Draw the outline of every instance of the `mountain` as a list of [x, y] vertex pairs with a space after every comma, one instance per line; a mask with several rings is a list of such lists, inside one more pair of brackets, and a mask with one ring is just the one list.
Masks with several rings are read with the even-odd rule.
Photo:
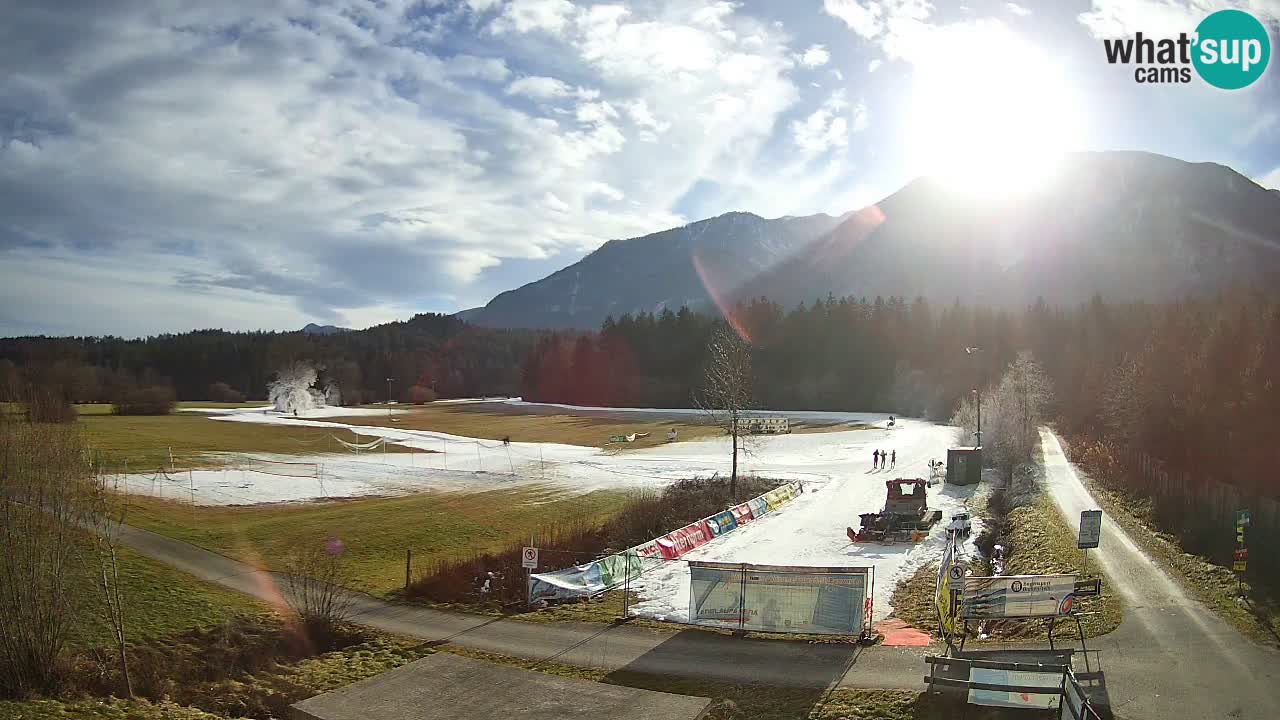
[[736, 288], [730, 300], [765, 296], [788, 307], [827, 295], [926, 297], [936, 302], [975, 302], [1007, 307], [1026, 305], [1041, 297], [1051, 304], [1075, 304], [1099, 293], [1109, 301], [1166, 300], [1243, 284], [1266, 288], [1280, 278], [1280, 196], [1224, 166], [1189, 162], [1141, 152], [1097, 152], [1068, 155], [1044, 185], [1003, 198], [981, 199], [928, 178], [918, 179], [876, 205], [858, 212], [777, 266]]
[[302, 328], [300, 332], [307, 335], [332, 335], [351, 331], [350, 329], [331, 325], [319, 325], [314, 323], [310, 323]]
[[454, 317], [465, 322], [471, 322], [483, 309], [483, 307], [476, 307], [474, 308], [464, 309], [453, 314]]
[[500, 294], [479, 311], [469, 314], [469, 323], [497, 327], [556, 328], [598, 328], [607, 315], [705, 306], [711, 301], [709, 291], [724, 294], [777, 265], [799, 249], [834, 228], [841, 220], [824, 214], [766, 219], [750, 213], [735, 212], [637, 238], [609, 241], [583, 259], [543, 279]]

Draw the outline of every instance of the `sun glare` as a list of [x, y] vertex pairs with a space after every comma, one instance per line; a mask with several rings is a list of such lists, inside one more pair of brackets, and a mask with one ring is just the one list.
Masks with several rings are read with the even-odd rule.
[[957, 191], [992, 199], [1017, 195], [1037, 187], [1052, 174], [1062, 153], [1078, 148], [1083, 131], [1080, 112], [1064, 74], [1040, 49], [1001, 25], [956, 25], [939, 32], [931, 46], [936, 50], [915, 66], [906, 140], [912, 164], [920, 173], [937, 177]]

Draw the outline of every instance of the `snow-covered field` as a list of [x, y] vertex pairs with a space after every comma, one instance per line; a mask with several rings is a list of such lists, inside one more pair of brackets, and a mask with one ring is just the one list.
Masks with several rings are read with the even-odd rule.
[[[846, 534], [846, 527], [858, 528], [860, 513], [881, 510], [885, 500], [885, 480], [901, 477], [928, 477], [928, 460], [944, 459], [953, 439], [953, 428], [912, 420], [900, 420], [896, 429], [783, 436], [815, 445], [803, 453], [809, 469], [824, 478], [821, 482], [805, 482], [805, 493], [764, 518], [740, 528], [685, 555], [682, 559], [743, 563], [819, 566], [874, 566], [874, 619], [879, 620], [891, 613], [890, 597], [896, 584], [942, 553], [946, 523], [953, 513], [963, 509], [977, 486], [963, 487], [939, 484], [928, 489], [929, 507], [943, 511], [943, 521], [936, 525], [927, 539], [917, 544], [851, 544]], [[635, 614], [678, 622], [687, 621], [690, 576], [686, 562], [668, 562], [631, 583], [642, 599], [635, 609]], [[887, 471], [873, 471], [871, 452], [876, 448], [898, 452], [897, 468]], [[980, 525], [976, 520], [967, 551], [971, 553]]]
[[[683, 442], [623, 452], [551, 443], [504, 443], [433, 432], [357, 425], [326, 419], [333, 412], [350, 415], [350, 409], [320, 408], [296, 418], [256, 408], [223, 410], [212, 416], [210, 422], [243, 422], [332, 429], [334, 436], [350, 443], [384, 437], [391, 443], [430, 452], [291, 455], [228, 456], [226, 469], [199, 470], [166, 476], [134, 475], [122, 479], [123, 490], [215, 505], [305, 501], [323, 498], [406, 494], [428, 490], [486, 490], [546, 484], [566, 493], [586, 493], [597, 489], [664, 485], [682, 478], [728, 473], [730, 462], [728, 438]], [[930, 508], [943, 510], [944, 518], [925, 541], [915, 545], [850, 544], [845, 530], [858, 525], [860, 513], [880, 510], [885, 500], [885, 481], [899, 477], [927, 477], [930, 459], [943, 459], [953, 440], [953, 429], [918, 420], [899, 419], [894, 428], [886, 428], [885, 415], [858, 413], [783, 413], [791, 417], [834, 422], [859, 422], [873, 427], [866, 429], [757, 437], [752, 452], [739, 460], [741, 472], [804, 482], [805, 494], [760, 520], [721, 537], [685, 556], [690, 559], [769, 564], [871, 566], [875, 568], [874, 613], [878, 620], [890, 612], [889, 598], [896, 583], [941, 553], [943, 528], [952, 513], [963, 508], [974, 490], [942, 484], [928, 489]], [[686, 619], [690, 576], [684, 562], [671, 562], [632, 583], [641, 596], [638, 614], [678, 621]], [[898, 451], [896, 470], [872, 471], [872, 450]], [[357, 414], [386, 414], [385, 409]]]

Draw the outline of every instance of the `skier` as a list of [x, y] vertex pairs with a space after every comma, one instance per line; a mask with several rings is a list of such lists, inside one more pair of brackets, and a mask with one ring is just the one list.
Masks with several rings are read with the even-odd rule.
[[891, 467], [895, 467], [896, 469], [896, 449], [892, 451], [891, 456]]
[[873, 451], [873, 470], [878, 469], [879, 465], [880, 451], [877, 449]]

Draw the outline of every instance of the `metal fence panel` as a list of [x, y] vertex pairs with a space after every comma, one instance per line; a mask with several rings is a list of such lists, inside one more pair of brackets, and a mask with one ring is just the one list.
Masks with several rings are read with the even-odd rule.
[[768, 632], [853, 635], [860, 634], [864, 627], [865, 607], [870, 585], [871, 568], [839, 568], [744, 565], [690, 562], [690, 590], [689, 623], [716, 627]]

